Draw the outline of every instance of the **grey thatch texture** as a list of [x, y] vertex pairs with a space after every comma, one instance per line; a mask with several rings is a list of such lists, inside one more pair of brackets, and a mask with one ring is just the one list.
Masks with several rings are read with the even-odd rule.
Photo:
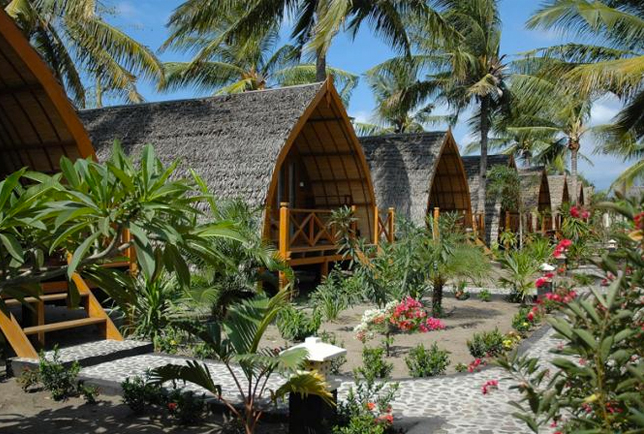
[[548, 175], [548, 184], [550, 193], [551, 203], [551, 208], [553, 213], [558, 211], [563, 203], [569, 201], [569, 196], [567, 182], [567, 177], [564, 175]]
[[80, 116], [88, 131], [100, 161], [106, 159], [110, 154], [113, 141], [118, 138], [127, 154], [138, 156], [144, 144], [152, 144], [161, 160], [167, 164], [178, 158], [182, 160], [179, 173], [191, 167], [202, 177], [216, 196], [223, 199], [241, 198], [253, 206], [264, 206], [278, 156], [298, 121], [323, 87], [324, 83], [206, 98], [122, 106], [82, 111]]
[[391, 207], [395, 208], [397, 214], [403, 216], [418, 225], [425, 225], [432, 179], [437, 168], [443, 146], [447, 137], [447, 132], [428, 132], [416, 134], [396, 134], [365, 137], [361, 137], [360, 141], [364, 149], [366, 158], [369, 164], [378, 206], [382, 209]]
[[539, 203], [544, 173], [544, 167], [541, 166], [537, 167], [523, 168], [519, 169], [519, 174], [521, 185], [523, 207], [525, 212], [537, 211], [539, 207]]
[[584, 205], [586, 206], [590, 206], [592, 202], [592, 197], [594, 193], [594, 187], [592, 186], [586, 186], [588, 187], [583, 187], [584, 197]]
[[[488, 245], [492, 242], [496, 241], [497, 236], [492, 234], [498, 234], [502, 216], [502, 206], [500, 197], [494, 198], [486, 197], [485, 214], [485, 238]], [[480, 156], [464, 156], [462, 158], [469, 186], [473, 213], [477, 214], [481, 212], [478, 208], [478, 201], [480, 165], [481, 160]], [[513, 160], [510, 156], [502, 154], [496, 154], [494, 155], [488, 155], [487, 164], [488, 170], [496, 166], [503, 166], [507, 167], [514, 166]]]
[[584, 188], [583, 184], [579, 178], [577, 182], [578, 184], [577, 192], [575, 195], [572, 188], [572, 178], [567, 178], [567, 185], [570, 197], [571, 203], [573, 200], [578, 204], [583, 205], [585, 200], [584, 193]]

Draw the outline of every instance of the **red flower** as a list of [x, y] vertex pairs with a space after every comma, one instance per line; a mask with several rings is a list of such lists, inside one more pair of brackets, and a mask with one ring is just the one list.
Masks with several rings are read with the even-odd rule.
[[579, 209], [575, 206], [574, 206], [570, 208], [570, 215], [574, 218], [579, 218], [580, 216]]
[[643, 230], [644, 230], [644, 212], [641, 212], [634, 217], [634, 221], [636, 228]]
[[538, 288], [540, 288], [548, 283], [546, 278], [538, 278], [535, 282], [535, 286]]
[[582, 219], [583, 219], [587, 220], [590, 216], [590, 215], [589, 211], [585, 210], [584, 210], [581, 215]]
[[562, 247], [567, 249], [568, 248], [572, 245], [572, 241], [569, 239], [564, 239], [560, 241], [559, 246], [563, 246]]
[[532, 311], [528, 313], [527, 316], [528, 321], [532, 322], [534, 319], [534, 315]]
[[177, 403], [171, 402], [167, 404], [168, 409], [170, 412], [174, 412], [177, 408]]
[[375, 409], [373, 408], [377, 407], [375, 405], [375, 403], [371, 402], [368, 402], [367, 405], [368, 410], [371, 411]]

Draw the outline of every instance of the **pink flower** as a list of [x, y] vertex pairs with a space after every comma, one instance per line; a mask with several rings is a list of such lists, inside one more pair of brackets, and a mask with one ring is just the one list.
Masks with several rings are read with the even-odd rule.
[[581, 213], [581, 215], [582, 219], [587, 220], [590, 216], [590, 215], [589, 211], [585, 210]]
[[578, 208], [575, 206], [574, 206], [570, 208], [570, 215], [574, 218], [578, 218], [580, 217], [580, 213]]
[[488, 380], [487, 382], [483, 384], [482, 389], [482, 394], [484, 395], [488, 394], [489, 391], [494, 389], [498, 389], [498, 380]]
[[548, 283], [546, 278], [538, 278], [535, 282], [535, 286], [538, 288], [540, 288]]
[[532, 322], [534, 319], [534, 315], [532, 311], [528, 313], [527, 316], [528, 321]]
[[552, 279], [554, 277], [554, 273], [550, 272], [548, 273], [546, 273], [544, 277], [548, 279]]

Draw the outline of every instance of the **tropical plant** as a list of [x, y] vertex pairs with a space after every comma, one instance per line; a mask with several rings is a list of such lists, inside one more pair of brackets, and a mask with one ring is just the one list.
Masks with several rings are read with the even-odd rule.
[[277, 327], [283, 339], [296, 342], [302, 342], [308, 337], [315, 336], [321, 324], [321, 317], [320, 313], [315, 311], [311, 314], [307, 314], [302, 309], [298, 309], [290, 305], [286, 305], [279, 313], [277, 317]]
[[221, 386], [216, 384], [207, 366], [197, 361], [190, 361], [185, 365], [168, 364], [153, 371], [154, 383], [161, 384], [167, 381], [178, 381], [191, 382], [211, 392], [242, 423], [247, 434], [253, 434], [263, 411], [257, 407], [258, 401], [265, 396], [268, 379], [276, 373], [284, 375], [284, 383], [276, 390], [270, 392], [270, 398], [274, 401], [283, 397], [288, 393], [315, 394], [328, 401], [331, 396], [322, 377], [316, 372], [301, 371], [307, 355], [306, 349], [292, 349], [279, 353], [267, 348], [263, 349], [258, 346], [268, 326], [274, 321], [281, 310], [288, 305], [289, 290], [283, 289], [270, 299], [264, 295], [259, 295], [231, 306], [225, 318], [218, 322], [211, 322], [199, 327], [187, 327], [189, 331], [199, 337], [209, 347], [216, 358], [224, 364], [232, 377], [243, 402], [242, 408], [235, 405], [222, 393]]
[[644, 263], [642, 259], [642, 242], [644, 231], [644, 202], [634, 201], [600, 205], [624, 217], [630, 227], [619, 235], [620, 247], [614, 252], [606, 254], [598, 264], [606, 277], [616, 276], [605, 292], [592, 288], [588, 294], [576, 297], [559, 298], [555, 303], [560, 314], [546, 318], [562, 345], [550, 350], [557, 355], [546, 368], [536, 357], [514, 355], [498, 360], [516, 385], [512, 386], [521, 393], [521, 400], [512, 404], [520, 410], [514, 415], [523, 421], [536, 434], [541, 427], [555, 424], [563, 432], [640, 432], [644, 428], [642, 390], [644, 371], [642, 336], [643, 313], [642, 298], [644, 291]]
[[446, 102], [453, 110], [456, 116], [471, 105], [475, 108], [470, 124], [480, 137], [481, 163], [479, 177], [478, 209], [485, 210], [486, 190], [488, 139], [493, 114], [506, 107], [509, 100], [506, 83], [506, 67], [503, 56], [500, 52], [501, 26], [498, 0], [437, 0], [437, 11], [456, 37], [444, 38], [426, 37], [434, 32], [435, 23], [426, 19], [411, 19], [409, 34], [415, 49], [429, 70], [428, 80], [439, 88], [438, 99]]
[[[243, 240], [232, 223], [224, 221], [197, 223], [197, 218], [204, 214], [194, 205], [206, 197], [197, 189], [195, 180], [171, 179], [178, 162], [165, 167], [156, 157], [152, 147], [145, 146], [137, 167], [116, 143], [110, 159], [104, 163], [80, 159], [73, 163], [65, 157], [61, 158], [60, 165], [62, 173], [52, 176], [20, 170], [0, 182], [0, 230], [2, 270], [0, 274], [0, 294], [21, 298], [26, 293], [37, 296], [39, 289], [38, 283], [44, 280], [65, 277], [69, 280], [76, 271], [88, 275], [120, 305], [126, 305], [132, 296], [132, 277], [97, 265], [123, 256], [128, 249], [135, 250], [138, 268], [148, 281], [161, 267], [175, 274], [179, 285], [188, 286], [191, 276], [183, 253], [217, 264], [224, 260], [223, 256], [210, 245], [212, 239], [222, 237]], [[70, 288], [72, 303], [80, 299], [73, 283]], [[64, 252], [72, 254], [67, 263]], [[24, 188], [22, 181], [31, 186]], [[0, 309], [5, 304], [0, 300]]]
[[406, 364], [412, 377], [430, 377], [443, 374], [449, 364], [449, 352], [438, 348], [437, 344], [433, 343], [431, 347], [427, 350], [422, 343], [413, 348], [405, 359]]
[[[259, 30], [281, 25], [288, 21], [292, 29], [291, 37], [295, 40], [298, 48], [307, 52], [314, 53], [316, 60], [316, 81], [322, 81], [327, 77], [326, 58], [333, 39], [344, 26], [354, 36], [364, 23], [368, 23], [376, 33], [392, 43], [394, 47], [409, 50], [409, 44], [402, 16], [411, 13], [429, 18], [434, 24], [434, 30], [442, 31], [446, 30], [441, 19], [428, 8], [425, 1], [413, 0], [402, 2], [391, 0], [372, 2], [297, 0], [253, 0], [249, 1], [231, 0], [205, 4], [199, 0], [186, 0], [175, 11], [169, 21], [172, 39], [186, 37], [195, 33], [202, 34], [211, 31], [211, 24], [216, 21], [223, 15], [232, 16], [236, 18], [224, 32], [210, 42], [209, 47], [218, 47], [224, 42], [229, 43], [248, 39]], [[295, 21], [290, 21], [287, 17], [294, 17]]]
[[425, 130], [425, 125], [448, 120], [444, 117], [430, 115], [435, 106], [427, 101], [435, 89], [435, 85], [419, 78], [422, 71], [422, 65], [413, 58], [404, 57], [402, 58], [389, 60], [372, 68], [365, 73], [367, 80], [376, 100], [373, 123], [355, 123], [359, 135], [395, 134], [421, 132]]
[[335, 267], [310, 296], [314, 309], [322, 314], [325, 320], [330, 321], [335, 321], [343, 310], [362, 301], [363, 291], [363, 287], [359, 278], [345, 273], [339, 267]]
[[535, 288], [534, 283], [534, 277], [539, 271], [539, 264], [531, 255], [529, 251], [525, 250], [515, 250], [506, 252], [498, 259], [506, 273], [500, 279], [501, 283], [511, 288], [512, 292], [510, 298], [525, 303], [532, 294]]
[[[106, 15], [115, 13], [104, 7], [100, 2], [79, 0], [4, 0], [0, 3], [15, 21], [54, 72], [59, 81], [65, 85], [67, 91], [79, 108], [87, 105], [86, 87], [94, 86], [94, 105], [100, 108], [103, 104], [103, 95], [108, 93], [119, 99], [134, 103], [144, 101], [137, 89], [137, 79], [142, 78], [163, 82], [163, 66], [150, 49], [127, 35], [120, 29], [108, 23]], [[83, 81], [84, 76], [95, 82], [89, 85]]]
[[393, 370], [393, 363], [385, 361], [385, 348], [371, 348], [364, 346], [362, 353], [362, 366], [356, 369], [356, 372], [361, 376], [367, 378], [371, 377], [381, 379], [386, 379], [390, 378], [391, 373]]
[[641, 114], [644, 110], [643, 72], [644, 68], [644, 11], [640, 2], [629, 0], [551, 0], [546, 2], [536, 11], [528, 22], [528, 28], [556, 29], [582, 38], [586, 43], [570, 43], [545, 49], [545, 56], [557, 58], [563, 84], [582, 96], [600, 92], [616, 94], [626, 104], [614, 119], [614, 126], [607, 130], [614, 136], [606, 141], [603, 150], [637, 162], [619, 177], [614, 185], [632, 181], [643, 174], [644, 166], [641, 162], [642, 144], [644, 137], [644, 119]]
[[479, 333], [474, 333], [471, 340], [467, 340], [467, 346], [470, 353], [474, 358], [493, 357], [499, 355], [503, 352], [504, 348], [503, 344], [504, 336], [496, 329], [492, 331], [486, 331]]
[[[301, 63], [300, 51], [296, 46], [288, 44], [278, 47], [280, 38], [278, 25], [257, 29], [251, 37], [229, 43], [224, 42], [215, 46], [210, 44], [227, 30], [244, 11], [237, 10], [232, 16], [221, 15], [208, 32], [199, 31], [169, 39], [163, 46], [181, 52], [195, 53], [195, 57], [189, 62], [170, 62], [165, 64], [167, 78], [161, 88], [171, 90], [183, 87], [192, 86], [198, 90], [226, 94], [265, 89], [269, 87], [295, 85], [315, 82], [316, 76], [315, 65]], [[358, 82], [358, 76], [337, 68], [327, 67], [327, 74], [332, 76], [346, 104]]]

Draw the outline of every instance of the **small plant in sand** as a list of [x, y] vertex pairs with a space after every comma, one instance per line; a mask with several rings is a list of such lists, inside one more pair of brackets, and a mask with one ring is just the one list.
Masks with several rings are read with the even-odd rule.
[[439, 349], [435, 342], [428, 350], [421, 344], [412, 349], [409, 354], [405, 359], [406, 364], [412, 377], [430, 377], [443, 374], [450, 362], [449, 357], [449, 352], [444, 350]]

